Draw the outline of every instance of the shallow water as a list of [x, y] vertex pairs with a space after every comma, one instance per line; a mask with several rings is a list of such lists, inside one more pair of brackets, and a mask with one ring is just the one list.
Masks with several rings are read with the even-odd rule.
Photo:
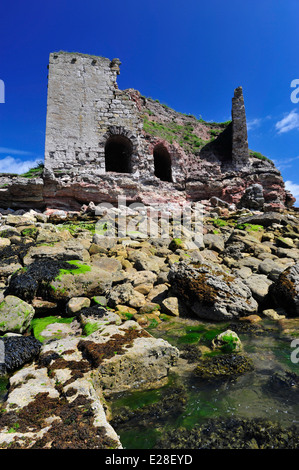
[[[252, 359], [254, 366], [254, 370], [243, 375], [232, 381], [224, 381], [216, 383], [209, 383], [197, 380], [186, 376], [184, 380], [187, 388], [187, 403], [183, 412], [178, 415], [168, 416], [166, 420], [155, 422], [155, 418], [151, 419], [150, 429], [136, 425], [136, 420], [116, 427], [124, 448], [137, 449], [153, 447], [158, 436], [166, 431], [180, 427], [191, 429], [197, 424], [202, 424], [209, 418], [219, 417], [254, 418], [264, 418], [288, 427], [294, 424], [299, 426], [299, 392], [295, 388], [291, 390], [275, 389], [269, 387], [268, 383], [272, 375], [276, 372], [294, 372], [299, 376], [299, 364], [291, 363], [291, 340], [281, 336], [275, 322], [263, 323], [265, 330], [261, 335], [244, 334], [238, 333], [242, 342], [244, 355]], [[124, 405], [135, 409], [150, 403], [150, 392], [142, 392], [149, 394], [146, 401], [141, 392], [122, 395], [121, 400], [117, 400], [112, 403], [112, 411]], [[162, 326], [151, 333], [155, 336], [163, 337], [176, 346], [183, 343], [187, 335], [182, 323], [179, 329], [175, 324], [173, 329], [164, 330]], [[152, 402], [156, 402], [159, 398], [159, 391], [153, 391]], [[223, 329], [227, 325], [209, 325], [214, 329]], [[202, 341], [203, 335], [201, 339], [193, 337], [190, 342]], [[196, 321], [190, 329], [196, 330]], [[134, 403], [133, 408], [130, 404]]]

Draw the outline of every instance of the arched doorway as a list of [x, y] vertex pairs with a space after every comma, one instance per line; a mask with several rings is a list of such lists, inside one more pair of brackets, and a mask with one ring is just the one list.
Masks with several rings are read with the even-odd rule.
[[128, 138], [121, 135], [112, 135], [107, 141], [105, 147], [105, 167], [107, 172], [130, 173], [132, 172], [131, 163], [132, 148], [133, 148], [131, 141]]
[[162, 144], [158, 144], [154, 149], [153, 153], [154, 159], [154, 167], [155, 171], [154, 172], [155, 176], [164, 181], [172, 182], [171, 165], [171, 158], [169, 153], [165, 147]]

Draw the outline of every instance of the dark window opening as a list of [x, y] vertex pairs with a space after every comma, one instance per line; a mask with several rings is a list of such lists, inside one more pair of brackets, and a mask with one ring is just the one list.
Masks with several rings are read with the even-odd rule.
[[105, 146], [105, 166], [107, 172], [130, 173], [132, 172], [131, 166], [132, 144], [130, 140], [126, 137], [117, 135], [109, 138]]
[[166, 148], [162, 145], [159, 145], [154, 148], [153, 157], [154, 155], [154, 166], [155, 170], [154, 172], [155, 176], [162, 180], [162, 181], [166, 181], [170, 182], [172, 181], [171, 168], [171, 158]]

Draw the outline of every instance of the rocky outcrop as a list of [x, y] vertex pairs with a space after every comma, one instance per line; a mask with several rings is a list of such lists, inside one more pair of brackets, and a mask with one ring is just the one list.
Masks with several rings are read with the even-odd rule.
[[[134, 220], [138, 229], [123, 233], [120, 229], [112, 236], [105, 222], [107, 214], [97, 214], [93, 203], [77, 212], [56, 211], [34, 212], [3, 211], [0, 228], [0, 279], [0, 305], [9, 313], [0, 343], [0, 350], [5, 357], [1, 370], [10, 381], [0, 415], [0, 440], [2, 447], [42, 448], [118, 448], [122, 445], [111, 424], [109, 402], [116, 394], [139, 390], [143, 391], [170, 384], [173, 372], [200, 381], [235, 379], [241, 373], [250, 373], [251, 365], [239, 348], [238, 333], [264, 334], [263, 318], [280, 328], [282, 337], [292, 340], [298, 329], [298, 317], [296, 290], [299, 232], [298, 213], [294, 211], [263, 213], [253, 210], [237, 210], [219, 199], [210, 208], [206, 208], [198, 222], [194, 206], [189, 215], [189, 225], [181, 227], [181, 238], [177, 236], [178, 222], [171, 203], [159, 207], [160, 211], [153, 211], [152, 220], [156, 237], [148, 236], [146, 215], [152, 214], [149, 208], [113, 208], [113, 214], [126, 215], [129, 227]], [[170, 231], [165, 234], [163, 218], [157, 220], [156, 215], [161, 212], [169, 214]], [[11, 320], [23, 319], [17, 329]], [[28, 306], [30, 316], [25, 315]], [[224, 329], [219, 321], [226, 323]]]
[[273, 298], [278, 306], [283, 306], [287, 311], [290, 315], [299, 316], [299, 264], [297, 264], [288, 268], [281, 273], [278, 279], [271, 287], [270, 291]]
[[195, 268], [187, 265], [182, 262], [172, 266], [169, 274], [169, 278], [172, 288], [184, 301], [199, 318], [218, 321], [226, 319], [230, 319], [248, 315], [257, 311], [258, 306], [257, 302], [253, 299], [250, 289], [237, 277], [228, 274], [223, 270], [218, 269], [217, 265], [206, 263]]

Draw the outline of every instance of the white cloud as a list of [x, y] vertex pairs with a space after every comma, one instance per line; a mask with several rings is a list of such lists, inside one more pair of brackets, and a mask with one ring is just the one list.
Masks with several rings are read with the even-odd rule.
[[297, 110], [293, 110], [281, 120], [277, 122], [275, 126], [279, 134], [282, 133], [288, 132], [294, 129], [298, 129], [299, 131], [299, 114], [295, 111]]
[[247, 122], [247, 131], [250, 131], [260, 126], [261, 124], [262, 119], [258, 118], [254, 118], [256, 119], [252, 119], [248, 121]]
[[0, 154], [13, 155], [27, 156], [31, 156], [34, 155], [33, 152], [21, 150], [15, 149], [14, 148], [0, 147]]
[[289, 181], [285, 181], [285, 188], [291, 192], [295, 198], [299, 199], [299, 184], [293, 183], [294, 182], [287, 180]]
[[286, 158], [282, 160], [273, 160], [275, 164], [280, 171], [284, 169], [293, 167], [293, 162], [299, 160], [299, 156], [295, 156], [297, 157], [292, 157]]
[[0, 160], [0, 173], [14, 173], [21, 174], [27, 172], [29, 169], [34, 167], [39, 163], [40, 159], [30, 160], [26, 160], [24, 161], [17, 158], [15, 158], [11, 156], [6, 156], [5, 158], [1, 159]]

